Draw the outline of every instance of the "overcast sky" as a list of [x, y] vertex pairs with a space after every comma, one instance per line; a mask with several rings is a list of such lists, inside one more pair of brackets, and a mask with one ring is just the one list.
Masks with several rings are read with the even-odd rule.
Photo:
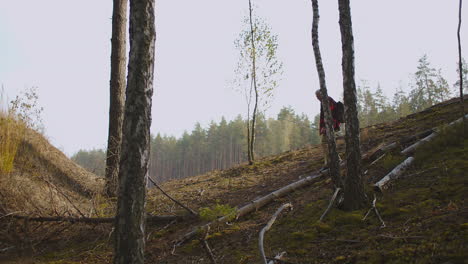
[[[33, 86], [38, 87], [40, 103], [44, 108], [43, 116], [46, 135], [54, 145], [70, 155], [81, 149], [105, 148], [107, 140], [112, 1], [94, 0], [18, 0], [12, 1], [0, 0], [0, 82], [11, 101], [21, 90]], [[230, 87], [237, 58], [233, 43], [241, 29], [242, 17], [247, 14], [248, 0], [156, 0], [156, 25], [157, 33], [152, 132], [180, 136], [184, 130], [190, 131], [198, 120], [204, 127], [212, 120], [219, 122], [222, 115], [231, 120], [238, 114], [245, 115], [245, 103], [240, 95]], [[373, 88], [379, 83], [389, 97], [400, 84], [407, 86], [421, 56], [426, 53], [433, 67], [440, 68], [451, 85], [456, 81], [458, 0], [354, 0], [351, 7], [355, 42], [356, 80], [366, 79]], [[258, 7], [257, 13], [266, 19], [279, 38], [278, 56], [284, 62], [284, 75], [267, 116], [275, 116], [281, 107], [290, 106], [299, 113], [305, 113], [311, 118], [318, 113], [319, 104], [314, 95], [318, 82], [310, 36], [312, 14], [310, 0], [254, 0]], [[320, 46], [326, 71], [329, 94], [338, 99], [342, 93], [341, 58], [341, 42], [339, 32], [337, 1], [321, 0], [320, 5]], [[462, 46], [465, 59], [468, 47], [468, 25], [462, 24]], [[468, 8], [464, 7], [463, 18], [468, 24]]]

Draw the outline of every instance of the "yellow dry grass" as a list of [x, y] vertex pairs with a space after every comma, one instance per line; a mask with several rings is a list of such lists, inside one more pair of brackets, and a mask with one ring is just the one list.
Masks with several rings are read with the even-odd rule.
[[0, 212], [5, 213], [17, 212], [17, 214], [30, 215], [69, 215], [92, 214], [93, 199], [101, 190], [104, 182], [101, 178], [87, 171], [70, 160], [59, 150], [51, 145], [43, 135], [27, 127], [7, 110], [0, 110]]

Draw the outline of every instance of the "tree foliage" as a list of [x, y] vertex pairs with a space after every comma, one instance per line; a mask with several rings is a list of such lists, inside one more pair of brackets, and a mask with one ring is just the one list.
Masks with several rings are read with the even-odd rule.
[[441, 73], [441, 69], [437, 70], [434, 68], [432, 68], [428, 59], [427, 55], [423, 55], [418, 62], [417, 70], [414, 75], [414, 81], [413, 88], [410, 93], [410, 103], [412, 111], [415, 112], [420, 111], [430, 106], [448, 99], [450, 95], [450, 91], [448, 83]]
[[[257, 115], [267, 108], [268, 104], [273, 99], [273, 91], [277, 87], [282, 71], [282, 64], [277, 57], [277, 48], [278, 46], [277, 35], [273, 34], [270, 27], [265, 21], [254, 13], [254, 8], [249, 0], [249, 15], [244, 18], [244, 28], [234, 43], [236, 48], [239, 52], [239, 60], [235, 72], [234, 84], [236, 89], [242, 92], [245, 97], [247, 108], [247, 151], [249, 164], [253, 164], [255, 149], [256, 131]], [[251, 108], [253, 103], [253, 110]]]

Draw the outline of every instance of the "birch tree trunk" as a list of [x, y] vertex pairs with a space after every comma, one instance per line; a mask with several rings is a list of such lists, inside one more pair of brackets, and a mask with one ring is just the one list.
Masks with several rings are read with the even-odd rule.
[[359, 122], [357, 112], [357, 103], [356, 88], [354, 76], [354, 48], [350, 4], [350, 0], [338, 0], [339, 8], [339, 21], [341, 34], [342, 48], [342, 66], [344, 94], [346, 133], [345, 137], [346, 149], [347, 174], [345, 179], [344, 192], [344, 202], [343, 206], [345, 210], [354, 210], [362, 208], [366, 206], [366, 197], [364, 191], [362, 180], [361, 157], [359, 131]]
[[462, 111], [463, 123], [463, 131], [466, 131], [467, 125], [466, 127], [465, 110], [464, 103], [463, 82], [463, 70], [462, 59], [461, 44], [460, 31], [462, 18], [461, 20], [462, 6], [462, 0], [459, 0], [459, 19], [457, 33], [458, 45], [459, 65], [459, 74], [460, 82], [459, 80], [460, 86], [460, 98]]
[[325, 73], [322, 61], [321, 54], [319, 46], [318, 29], [319, 19], [319, 13], [318, 0], [312, 0], [313, 14], [312, 37], [312, 43], [314, 51], [316, 66], [319, 78], [320, 84], [320, 88], [322, 99], [321, 106], [322, 104], [322, 111], [324, 111], [325, 123], [327, 139], [328, 149], [328, 153], [323, 153], [331, 158], [330, 159], [329, 168], [331, 177], [336, 188], [343, 188], [342, 180], [340, 176], [339, 161], [339, 157], [336, 148], [335, 135], [333, 127], [331, 110], [330, 110], [328, 97], [326, 83]]
[[252, 58], [252, 70], [251, 77], [253, 81], [253, 83], [255, 94], [255, 102], [252, 117], [252, 123], [250, 133], [251, 131], [250, 150], [250, 156], [249, 165], [253, 164], [254, 158], [255, 160], [254, 153], [255, 131], [256, 119], [258, 103], [258, 99], [259, 95], [257, 86], [256, 73], [256, 57], [255, 42], [254, 25], [252, 15], [252, 8], [251, 1], [249, 0], [249, 18], [251, 33]]
[[106, 161], [105, 177], [106, 179], [105, 192], [108, 197], [115, 197], [117, 194], [117, 187], [119, 166], [122, 135], [122, 127], [124, 116], [125, 94], [125, 88], [126, 82], [125, 78], [126, 68], [126, 32], [127, 10], [127, 0], [114, 0], [113, 3], [112, 30], [111, 51], [110, 98], [109, 120], [108, 143]]
[[114, 264], [125, 264], [144, 263], [144, 252], [145, 242], [144, 238], [145, 222], [145, 212], [144, 212], [150, 148], [150, 138], [151, 112], [153, 89], [153, 82], [155, 43], [155, 19], [154, 0], [130, 0], [130, 49], [125, 112], [123, 130], [122, 150], [119, 175], [119, 186], [118, 203], [115, 229], [116, 239]]

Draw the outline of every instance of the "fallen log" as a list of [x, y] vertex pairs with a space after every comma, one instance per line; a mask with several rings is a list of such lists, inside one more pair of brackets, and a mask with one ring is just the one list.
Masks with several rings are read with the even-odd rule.
[[264, 249], [264, 242], [263, 244], [264, 239], [264, 235], [272, 226], [278, 216], [284, 209], [288, 208], [292, 208], [292, 204], [291, 203], [287, 203], [283, 205], [273, 214], [273, 215], [271, 219], [270, 219], [265, 227], [260, 231], [259, 236], [259, 248], [263, 262], [264, 264], [268, 264], [268, 263]]
[[[59, 216], [51, 217], [33, 217], [18, 215], [6, 215], [2, 217], [9, 218], [20, 219], [29, 221], [38, 222], [59, 222], [82, 223], [94, 224], [109, 223], [114, 223], [115, 219], [114, 217], [102, 218], [75, 217], [63, 217]], [[182, 219], [187, 217], [185, 216], [179, 216], [167, 215], [157, 216], [153, 215], [146, 218], [147, 222], [155, 223], [160, 222], [167, 222]]]
[[406, 155], [410, 155], [419, 147], [425, 143], [430, 141], [437, 136], [438, 133], [435, 131], [431, 133], [431, 134], [411, 145], [402, 151], [401, 150], [401, 154]]
[[[323, 178], [323, 176], [327, 174], [327, 170], [323, 172], [318, 172], [300, 180], [283, 187], [265, 196], [255, 200], [237, 210], [236, 213], [236, 219], [237, 219], [249, 213], [257, 210], [262, 207], [271, 202], [275, 199], [283, 196], [295, 190], [308, 185], [318, 180]], [[191, 232], [187, 233], [175, 242], [175, 246], [179, 246], [183, 244], [191, 239], [198, 234], [199, 230], [205, 230], [209, 226], [214, 224], [228, 221], [229, 216], [224, 216], [219, 218], [200, 227], [195, 228]]]
[[414, 160], [414, 158], [413, 157], [409, 157], [399, 165], [396, 167], [389, 173], [379, 181], [376, 183], [374, 185], [375, 190], [382, 192], [385, 186], [389, 181], [397, 178], [401, 176], [401, 175], [407, 167], [411, 165]]
[[415, 135], [404, 138], [400, 140], [400, 144], [402, 145], [406, 145], [416, 140], [419, 140], [428, 136], [434, 132], [434, 129], [429, 129]]
[[[401, 154], [409, 156], [407, 155], [409, 155], [413, 153], [419, 147], [425, 143], [430, 141], [436, 137], [440, 132], [439, 129], [435, 128], [433, 130], [432, 128], [432, 133], [420, 140], [408, 147], [402, 151], [401, 150]], [[462, 117], [448, 124], [447, 127], [454, 125], [463, 121], [463, 117]], [[466, 113], [465, 118], [468, 118], [468, 114], [467, 115]]]
[[363, 160], [367, 160], [374, 161], [379, 157], [380, 157], [384, 154], [394, 149], [399, 146], [398, 142], [393, 142], [380, 148], [376, 150], [372, 153], [363, 157]]

